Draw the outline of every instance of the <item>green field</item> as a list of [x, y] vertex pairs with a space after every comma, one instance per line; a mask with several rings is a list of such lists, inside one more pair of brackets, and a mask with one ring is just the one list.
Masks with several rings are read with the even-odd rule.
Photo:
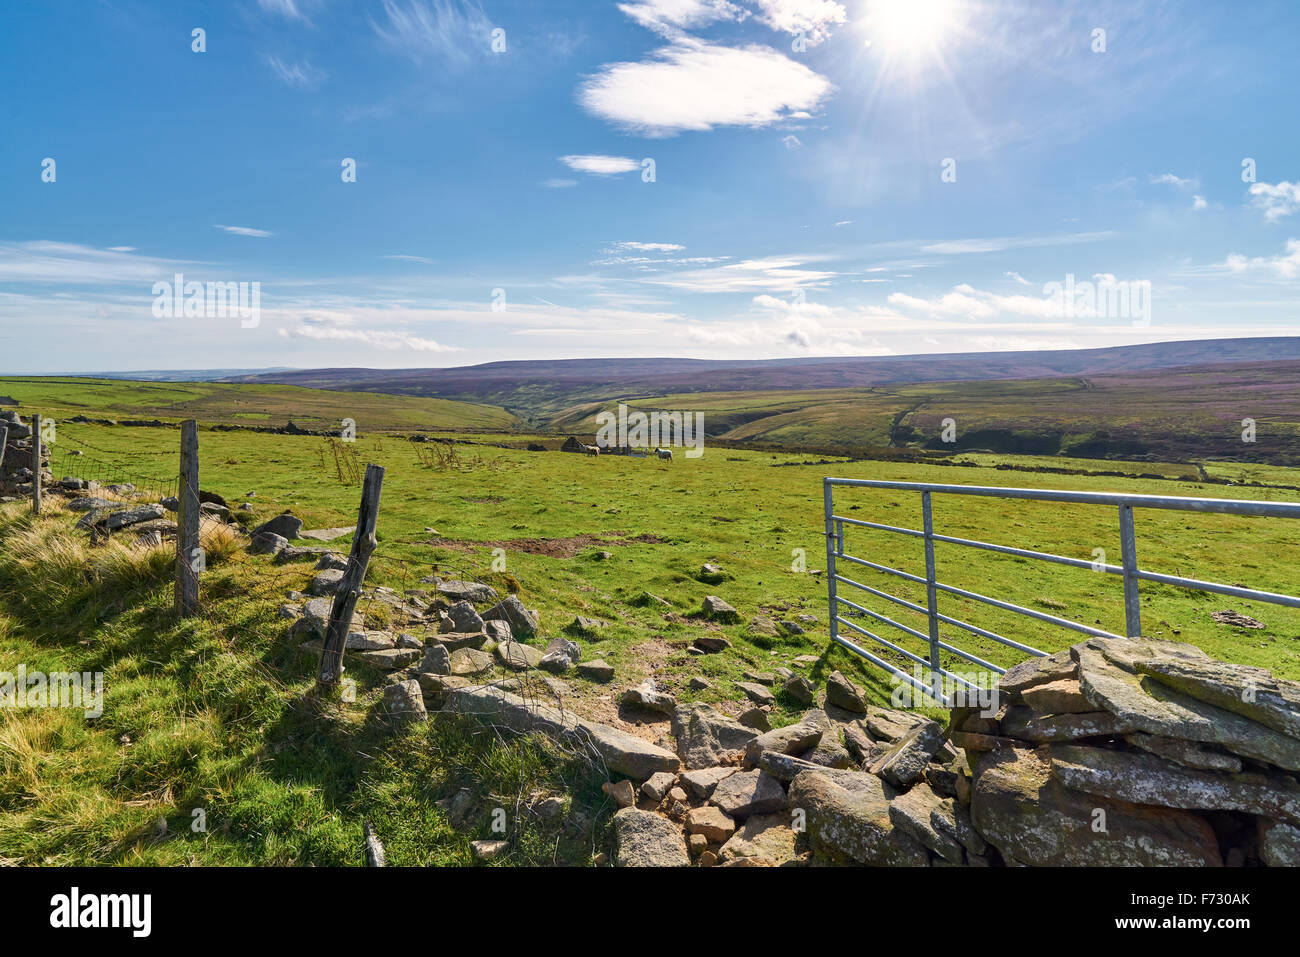
[[[203, 582], [204, 616], [179, 625], [170, 617], [171, 567], [166, 552], [125, 557], [91, 547], [57, 507], [37, 523], [19, 502], [0, 507], [0, 669], [104, 670], [107, 713], [93, 724], [65, 711], [0, 712], [0, 858], [27, 863], [360, 863], [361, 821], [369, 818], [386, 836], [392, 864], [469, 863], [468, 840], [489, 833], [453, 829], [435, 802], [468, 787], [482, 803], [515, 807], [537, 790], [561, 793], [590, 819], [577, 831], [522, 824], [506, 863], [583, 863], [607, 845], [608, 804], [590, 770], [529, 738], [507, 744], [440, 722], [392, 739], [367, 720], [383, 677], [358, 664], [353, 670], [366, 690], [354, 704], [325, 704], [311, 697], [315, 661], [291, 643], [276, 608], [311, 579], [311, 565], [274, 565], [237, 547], [217, 553]], [[476, 578], [517, 594], [541, 613], [543, 646], [581, 613], [610, 623], [597, 639], [580, 638], [585, 658], [604, 656], [618, 671], [611, 686], [571, 677], [568, 708], [658, 739], [667, 725], [620, 713], [614, 698], [651, 675], [683, 701], [709, 700], [736, 714], [743, 699], [734, 682], [807, 654], [822, 656], [810, 675], [821, 680], [838, 667], [887, 705], [888, 676], [829, 643], [824, 575], [822, 480], [824, 476], [1296, 501], [1294, 491], [1202, 484], [1174, 465], [1163, 480], [1005, 471], [996, 466], [1067, 465], [1061, 458], [968, 454], [962, 466], [866, 461], [812, 466], [804, 455], [712, 447], [699, 459], [588, 457], [518, 448], [532, 437], [470, 423], [447, 468], [420, 463], [430, 444], [375, 433], [359, 414], [358, 458], [387, 468], [371, 583], [416, 589], [425, 575]], [[352, 525], [360, 489], [339, 479], [321, 438], [201, 430], [201, 486], [254, 509], [235, 513], [247, 526], [290, 508], [312, 528]], [[1194, 514], [1138, 512], [1138, 553], [1144, 569], [1294, 593], [1300, 535], [1283, 521]], [[1300, 678], [1300, 614], [1276, 607], [1148, 585], [1142, 607], [1146, 634], [1194, 642], [1216, 656]], [[1116, 577], [939, 544], [937, 562], [940, 580], [1060, 616], [1122, 632], [1122, 589]], [[940, 532], [1093, 560], [1096, 547], [1118, 563], [1117, 519], [1111, 508], [937, 497], [934, 518]], [[59, 421], [54, 474], [134, 481], [145, 495], [174, 483], [176, 429], [106, 426]], [[223, 388], [90, 383], [67, 389], [9, 379], [0, 388], [23, 400], [25, 413], [139, 416], [144, 401], [211, 422], [228, 422], [237, 411]], [[1073, 642], [1072, 632], [943, 595], [940, 610], [1050, 652]], [[920, 527], [919, 498], [910, 492], [837, 491], [840, 514], [897, 526]], [[917, 540], [852, 529], [848, 552], [918, 574], [924, 560]], [[300, 398], [323, 420], [368, 397], [271, 386], [278, 403]], [[1300, 470], [1222, 465], [1222, 477], [1300, 487]], [[947, 627], [944, 639], [1005, 667], [1020, 654]], [[801, 637], [776, 637], [752, 619], [804, 614], [819, 622]], [[696, 614], [707, 594], [717, 594], [740, 610], [741, 624], [718, 626]], [[921, 603], [923, 588], [856, 567], [850, 577]], [[734, 645], [724, 654], [694, 657], [686, 649], [705, 630], [720, 630]], [[1215, 624], [1209, 614], [1225, 607], [1256, 617], [1267, 627], [1250, 631]], [[863, 594], [861, 603], [924, 632], [924, 618]], [[376, 396], [394, 419], [431, 400]], [[1154, 466], [1083, 459], [1068, 467], [1147, 471]], [[703, 562], [720, 564], [728, 577], [719, 585], [696, 580]], [[196, 806], [220, 823], [203, 835], [188, 830]], [[918, 653], [921, 643], [881, 625], [871, 630]], [[789, 723], [801, 709], [781, 699], [772, 721]], [[687, 683], [699, 674], [714, 685], [697, 693]], [[206, 401], [220, 406], [209, 420], [197, 409]]]

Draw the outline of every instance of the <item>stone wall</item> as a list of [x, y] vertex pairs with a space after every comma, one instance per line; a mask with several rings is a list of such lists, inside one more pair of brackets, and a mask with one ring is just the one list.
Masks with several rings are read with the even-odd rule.
[[[22, 420], [15, 411], [2, 411], [0, 415], [0, 420], [9, 428], [3, 460], [0, 464], [0, 496], [30, 495], [32, 491], [31, 449], [32, 433], [30, 424]], [[42, 449], [42, 470], [45, 484], [52, 483], [52, 476], [49, 472], [49, 452]]]

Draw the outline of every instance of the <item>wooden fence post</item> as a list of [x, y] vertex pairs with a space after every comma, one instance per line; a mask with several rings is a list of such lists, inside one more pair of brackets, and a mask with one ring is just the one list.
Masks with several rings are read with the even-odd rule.
[[4, 461], [8, 435], [8, 424], [0, 421], [0, 467], [2, 467]]
[[356, 529], [346, 570], [335, 595], [322, 649], [318, 679], [318, 685], [329, 688], [338, 683], [343, 671], [343, 652], [355, 607], [360, 596], [370, 556], [377, 546], [375, 534], [380, 497], [385, 469], [372, 464], [367, 466]]
[[31, 470], [33, 474], [33, 501], [32, 506], [33, 514], [39, 515], [41, 504], [42, 447], [41, 434], [41, 417], [38, 413], [32, 416], [32, 437], [31, 441], [32, 459]]
[[196, 419], [182, 422], [178, 495], [178, 521], [175, 602], [176, 613], [181, 617], [190, 617], [197, 613], [199, 590], [199, 571], [195, 563], [199, 555], [200, 544], [199, 527], [200, 518], [198, 433]]

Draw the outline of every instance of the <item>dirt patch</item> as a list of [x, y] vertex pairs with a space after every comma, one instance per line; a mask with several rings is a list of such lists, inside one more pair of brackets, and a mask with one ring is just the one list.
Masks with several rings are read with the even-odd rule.
[[[624, 546], [631, 544], [665, 544], [667, 540], [657, 535], [644, 534], [632, 537], [605, 538], [594, 535], [582, 535], [559, 538], [526, 538], [507, 540], [476, 541], [436, 538], [430, 540], [430, 544], [462, 552], [480, 551], [485, 548], [498, 548], [530, 554], [558, 558], [570, 558], [585, 550], [597, 545]], [[607, 533], [616, 536], [626, 536], [621, 532]]]

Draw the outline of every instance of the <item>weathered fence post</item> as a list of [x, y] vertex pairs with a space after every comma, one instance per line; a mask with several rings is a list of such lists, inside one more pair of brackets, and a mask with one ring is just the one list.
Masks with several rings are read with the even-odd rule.
[[319, 686], [330, 687], [338, 682], [343, 671], [343, 656], [347, 635], [362, 588], [370, 556], [378, 545], [375, 536], [378, 509], [385, 469], [372, 464], [366, 469], [356, 529], [346, 570], [335, 595], [322, 649], [318, 679]]
[[4, 461], [8, 435], [8, 426], [5, 422], [0, 422], [0, 467], [2, 467]]
[[181, 424], [180, 464], [177, 508], [178, 520], [175, 608], [179, 617], [190, 617], [197, 613], [199, 592], [199, 571], [195, 564], [200, 552], [199, 463], [197, 421], [190, 419]]
[[32, 437], [31, 442], [32, 458], [31, 469], [32, 473], [33, 499], [32, 506], [33, 514], [39, 514], [41, 506], [42, 449], [41, 430], [41, 418], [40, 414], [34, 414], [32, 420]]
[[1136, 576], [1137, 570], [1136, 541], [1132, 505], [1125, 504], [1119, 506], [1119, 513], [1126, 624], [1126, 636], [1132, 638], [1141, 637], [1141, 622], [1139, 580]]

